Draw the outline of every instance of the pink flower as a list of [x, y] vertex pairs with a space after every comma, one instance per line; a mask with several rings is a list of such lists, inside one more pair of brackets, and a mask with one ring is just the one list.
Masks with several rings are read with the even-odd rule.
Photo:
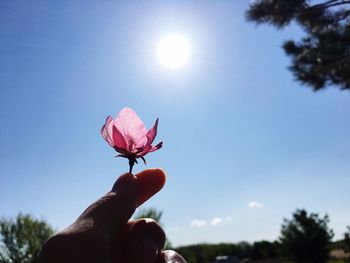
[[129, 159], [130, 173], [135, 162], [137, 163], [137, 158], [140, 158], [146, 163], [144, 156], [149, 153], [157, 150], [162, 147], [163, 141], [154, 146], [152, 144], [157, 134], [158, 118], [153, 126], [148, 132], [143, 122], [133, 110], [129, 108], [123, 108], [120, 112], [116, 119], [114, 119], [110, 116], [107, 117], [106, 121], [101, 130], [101, 135], [107, 142], [111, 146], [120, 154], [116, 157], [123, 157]]

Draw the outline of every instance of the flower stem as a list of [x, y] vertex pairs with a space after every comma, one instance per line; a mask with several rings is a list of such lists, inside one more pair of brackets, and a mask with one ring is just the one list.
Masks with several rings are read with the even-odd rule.
[[132, 174], [132, 169], [134, 165], [135, 162], [134, 159], [130, 158], [129, 161], [129, 173]]

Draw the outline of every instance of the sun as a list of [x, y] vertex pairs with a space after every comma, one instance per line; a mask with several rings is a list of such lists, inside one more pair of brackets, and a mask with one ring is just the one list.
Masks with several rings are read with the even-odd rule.
[[190, 53], [190, 47], [189, 43], [186, 38], [180, 35], [174, 34], [165, 35], [161, 40], [158, 45], [157, 53], [158, 57], [160, 63], [165, 66], [172, 69], [177, 69], [184, 65], [188, 60]]

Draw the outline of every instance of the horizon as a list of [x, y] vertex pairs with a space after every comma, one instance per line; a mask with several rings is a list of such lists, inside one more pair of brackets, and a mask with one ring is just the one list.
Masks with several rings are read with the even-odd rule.
[[[162, 219], [167, 236], [174, 246], [202, 243], [236, 243], [240, 241], [277, 240], [283, 218], [291, 218], [296, 208], [330, 216], [330, 226], [335, 232], [334, 240], [340, 240], [350, 222], [349, 202], [350, 198], [350, 143], [348, 139], [350, 132], [350, 93], [330, 87], [323, 91], [315, 92], [295, 81], [287, 67], [291, 62], [280, 47], [285, 39], [298, 39], [303, 33], [295, 25], [279, 31], [269, 26], [256, 26], [246, 21], [244, 16], [250, 1], [214, 3], [210, 1], [197, 2], [159, 1], [120, 3], [108, 1], [65, 1], [58, 3], [37, 0], [30, 3], [5, 1], [0, 8], [0, 91], [2, 127], [0, 131], [0, 216], [13, 217], [21, 211], [46, 220], [58, 231], [71, 224], [87, 206], [109, 190], [118, 176], [128, 170], [127, 160], [115, 157], [115, 152], [99, 134], [108, 114], [114, 118], [123, 107], [134, 108], [149, 130], [159, 116], [158, 134], [155, 143], [164, 141], [163, 149], [146, 156], [147, 166], [140, 162], [134, 168], [135, 173], [151, 167], [161, 167], [168, 174], [165, 188], [141, 207], [154, 207], [164, 212]], [[188, 41], [183, 59], [172, 69], [159, 62], [157, 48], [164, 37], [175, 33]]]

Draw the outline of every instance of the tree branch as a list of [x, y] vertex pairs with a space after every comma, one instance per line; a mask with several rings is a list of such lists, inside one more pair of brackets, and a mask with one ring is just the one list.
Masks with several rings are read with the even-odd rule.
[[[329, 8], [342, 5], [346, 5], [350, 4], [350, 0], [331, 0], [320, 4], [318, 4], [311, 6], [308, 7], [303, 10], [300, 10], [299, 13], [305, 13], [312, 12], [316, 9], [324, 9], [324, 10]], [[345, 19], [349, 14], [349, 10], [345, 11], [344, 10], [344, 14], [341, 19], [336, 20], [339, 21]], [[340, 1], [342, 2], [339, 2]]]
[[341, 5], [348, 4], [350, 3], [350, 1], [346, 0], [342, 0], [343, 1], [339, 2], [341, 0], [331, 0], [320, 4], [318, 4], [308, 7], [311, 9], [319, 8], [326, 9], [332, 7]]
[[325, 8], [328, 8], [341, 5], [348, 4], [350, 3], [350, 1], [343, 1], [339, 3], [336, 3], [325, 5]]

